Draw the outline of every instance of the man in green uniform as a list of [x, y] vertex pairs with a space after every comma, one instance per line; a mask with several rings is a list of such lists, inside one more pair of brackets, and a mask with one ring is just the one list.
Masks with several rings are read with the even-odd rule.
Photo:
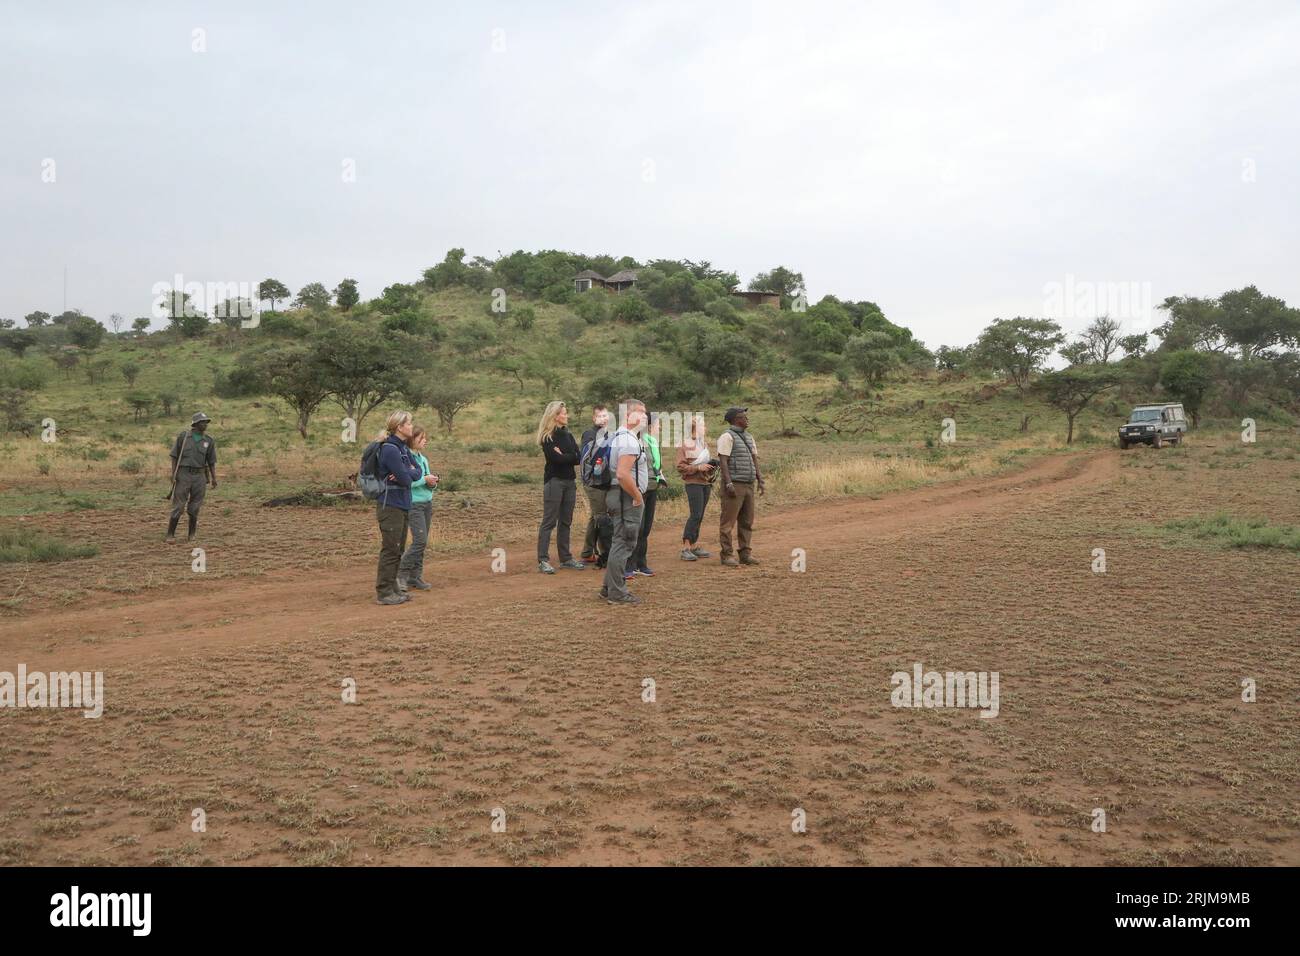
[[188, 541], [193, 541], [196, 531], [198, 514], [204, 500], [209, 473], [212, 487], [217, 488], [215, 441], [204, 433], [211, 419], [201, 412], [193, 415], [191, 431], [179, 433], [170, 452], [173, 471], [172, 509], [166, 539], [166, 543], [174, 543], [176, 530], [182, 511], [188, 511]]

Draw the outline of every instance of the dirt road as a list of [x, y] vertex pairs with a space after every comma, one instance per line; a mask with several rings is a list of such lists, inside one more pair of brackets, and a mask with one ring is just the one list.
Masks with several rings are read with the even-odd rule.
[[[1300, 602], [1293, 589], [1260, 586], [1293, 573], [1294, 557], [1173, 550], [1132, 530], [1124, 503], [1195, 475], [1147, 473], [1110, 451], [1051, 456], [1014, 475], [764, 514], [755, 533], [761, 568], [676, 561], [672, 527], [651, 540], [655, 578], [635, 580], [642, 608], [612, 608], [596, 599], [595, 571], [537, 575], [529, 541], [506, 542], [508, 572], [492, 574], [489, 556], [434, 562], [426, 575], [436, 588], [395, 609], [372, 604], [372, 569], [200, 579], [182, 593], [103, 594], [74, 607], [0, 625], [0, 654], [31, 669], [103, 670], [108, 689], [103, 719], [62, 711], [0, 710], [0, 751], [13, 769], [0, 782], [0, 862], [297, 863], [1291, 863], [1300, 862], [1294, 708]], [[893, 707], [891, 674], [925, 670], [999, 672], [1002, 700], [994, 720], [969, 709]], [[1254, 705], [1239, 700], [1242, 674], [1268, 689]], [[1152, 574], [1183, 581], [1179, 591], [1149, 588]], [[1095, 547], [1108, 550], [1108, 573], [1091, 571]], [[1250, 589], [1253, 600], [1226, 606], [1221, 594]], [[1236, 484], [1222, 491], [1239, 497], [1272, 493]], [[791, 571], [792, 550], [805, 549], [807, 571]], [[192, 831], [193, 810], [203, 809], [206, 832]], [[356, 703], [342, 702], [344, 682], [355, 681]]]

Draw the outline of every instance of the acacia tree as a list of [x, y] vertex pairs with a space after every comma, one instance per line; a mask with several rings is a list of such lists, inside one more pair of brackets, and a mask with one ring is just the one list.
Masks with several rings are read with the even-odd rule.
[[1022, 395], [1033, 373], [1040, 370], [1052, 351], [1061, 345], [1065, 338], [1059, 325], [1052, 320], [1018, 317], [1009, 320], [996, 319], [981, 334], [974, 346], [974, 355], [979, 363], [1002, 374], [1015, 385]]
[[318, 337], [312, 356], [329, 394], [360, 427], [367, 414], [390, 398], [400, 393], [408, 384], [411, 366], [407, 351], [389, 339], [377, 337], [367, 331], [345, 324], [330, 329]]
[[1059, 371], [1046, 373], [1035, 383], [1046, 401], [1066, 414], [1068, 423], [1067, 444], [1072, 444], [1075, 418], [1100, 393], [1119, 384], [1120, 378], [1114, 371], [1094, 365], [1081, 368], [1071, 368]]
[[269, 300], [271, 304], [271, 312], [276, 311], [276, 302], [289, 297], [291, 293], [288, 287], [283, 283], [275, 279], [269, 278], [262, 281], [258, 287], [259, 300]]
[[1081, 340], [1086, 346], [1090, 360], [1100, 364], [1106, 364], [1121, 348], [1121, 323], [1107, 316], [1100, 316], [1088, 325], [1082, 334]]
[[477, 401], [477, 391], [471, 384], [450, 378], [444, 378], [429, 384], [421, 393], [424, 400], [438, 414], [440, 422], [448, 433], [452, 433], [454, 420], [457, 414]]
[[314, 349], [300, 345], [276, 346], [257, 355], [253, 364], [254, 375], [266, 392], [285, 401], [296, 414], [298, 431], [305, 441], [308, 436], [309, 420], [330, 393], [317, 361]]
[[1263, 295], [1254, 285], [1224, 293], [1216, 299], [1193, 297], [1167, 297], [1159, 308], [1168, 312], [1170, 319], [1155, 330], [1162, 339], [1166, 350], [1196, 349], [1215, 352], [1227, 352], [1234, 348], [1244, 362], [1260, 357], [1280, 343], [1300, 341], [1300, 310], [1290, 308], [1279, 298]]

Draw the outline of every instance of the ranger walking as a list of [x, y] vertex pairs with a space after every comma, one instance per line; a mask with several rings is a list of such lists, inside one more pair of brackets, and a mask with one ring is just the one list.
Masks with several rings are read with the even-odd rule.
[[188, 541], [194, 541], [198, 515], [204, 499], [209, 478], [213, 488], [217, 488], [215, 441], [204, 433], [211, 419], [201, 412], [193, 415], [191, 431], [179, 433], [170, 452], [173, 465], [172, 507], [166, 539], [166, 543], [174, 543], [176, 530], [182, 511], [188, 511]]

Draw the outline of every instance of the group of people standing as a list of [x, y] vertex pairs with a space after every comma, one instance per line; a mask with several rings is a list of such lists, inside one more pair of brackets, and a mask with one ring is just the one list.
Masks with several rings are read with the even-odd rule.
[[[605, 575], [599, 596], [612, 604], [640, 604], [627, 585], [634, 577], [655, 575], [648, 563], [648, 542], [654, 524], [658, 491], [669, 483], [662, 470], [659, 422], [638, 399], [628, 399], [619, 404], [623, 419], [611, 433], [609, 408], [599, 404], [593, 409], [592, 424], [577, 442], [568, 428], [568, 409], [562, 401], [550, 402], [542, 416], [536, 437], [545, 458], [542, 519], [538, 534], [538, 570], [549, 575], [557, 572], [549, 559], [550, 538], [555, 534], [561, 569], [583, 570], [589, 565], [604, 566]], [[750, 547], [756, 495], [763, 495], [764, 487], [756, 442], [749, 432], [746, 408], [729, 408], [724, 416], [729, 428], [717, 440], [717, 458], [711, 457], [704, 417], [692, 416], [688, 434], [678, 447], [675, 467], [683, 482], [690, 512], [682, 533], [680, 559], [692, 562], [711, 556], [698, 543], [713, 484], [721, 477], [723, 491], [720, 525], [721, 563], [728, 567], [759, 564]], [[591, 509], [580, 559], [571, 554], [570, 536], [579, 478]]]
[[[599, 596], [613, 604], [640, 604], [627, 585], [635, 576], [654, 576], [648, 561], [648, 542], [654, 525], [658, 491], [669, 483], [662, 470], [659, 421], [640, 400], [628, 399], [619, 404], [623, 419], [611, 433], [609, 408], [598, 404], [579, 443], [568, 430], [569, 414], [563, 401], [547, 404], [536, 435], [544, 457], [543, 515], [537, 538], [538, 569], [545, 574], [557, 573], [549, 558], [550, 539], [554, 531], [562, 569], [584, 570], [590, 565], [604, 566], [605, 576]], [[376, 442], [373, 472], [385, 482], [375, 507], [382, 541], [375, 586], [377, 604], [396, 605], [410, 601], [410, 591], [432, 588], [422, 577], [438, 480], [424, 454], [429, 434], [405, 411], [390, 413]], [[720, 477], [723, 489], [720, 524], [721, 563], [727, 566], [758, 565], [750, 547], [756, 496], [765, 492], [756, 441], [749, 433], [747, 409], [732, 407], [724, 413], [728, 428], [716, 441], [717, 458], [712, 457], [703, 416], [694, 416], [677, 452], [675, 468], [684, 484], [690, 512], [682, 533], [680, 559], [693, 562], [711, 556], [699, 544], [702, 524], [714, 484]], [[189, 511], [188, 538], [193, 541], [207, 484], [216, 487], [216, 443], [205, 433], [210, 419], [202, 413], [194, 415], [190, 432], [179, 433], [172, 446], [172, 507], [166, 540], [173, 543], [180, 516]], [[576, 559], [570, 551], [570, 534], [580, 474], [590, 510], [582, 552]]]

